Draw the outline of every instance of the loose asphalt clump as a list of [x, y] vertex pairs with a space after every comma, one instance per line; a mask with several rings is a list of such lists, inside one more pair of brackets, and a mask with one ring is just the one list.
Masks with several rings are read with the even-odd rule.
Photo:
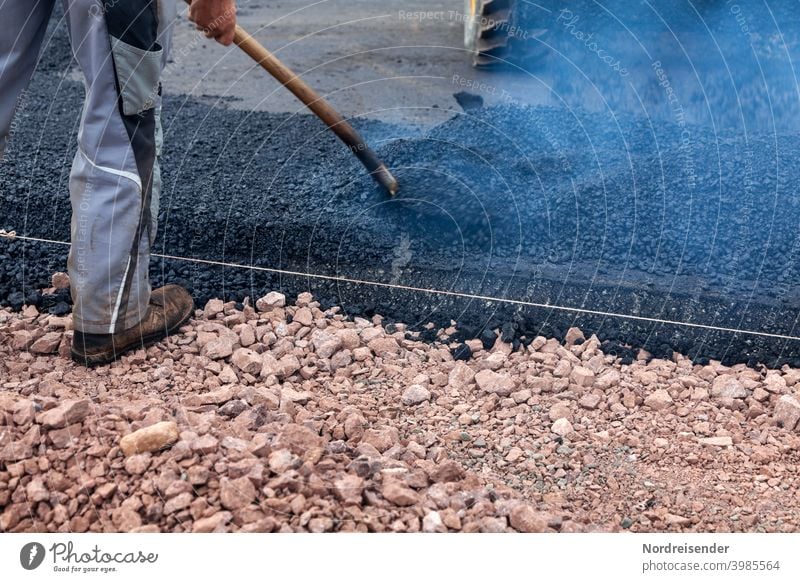
[[[356, 119], [356, 124], [397, 175], [403, 187], [397, 199], [386, 198], [350, 154], [313, 116], [241, 112], [209, 101], [167, 95], [164, 106], [165, 151], [159, 232], [153, 252], [191, 260], [153, 258], [153, 283], [173, 282], [186, 285], [200, 305], [215, 297], [241, 303], [277, 288], [291, 295], [310, 290], [326, 308], [338, 304], [349, 317], [379, 314], [419, 331], [457, 326], [451, 348], [460, 359], [470, 355], [460, 347], [471, 338], [493, 343], [497, 331], [517, 350], [542, 335], [563, 340], [568, 329], [579, 324], [627, 362], [642, 348], [657, 357], [670, 358], [675, 350], [703, 363], [800, 366], [800, 344], [793, 338], [800, 306], [797, 232], [800, 144], [796, 135], [747, 134], [696, 126], [685, 127], [669, 121], [510, 104], [473, 108], [422, 134], [413, 129]], [[56, 28], [47, 52], [48, 66], [36, 74], [0, 175], [0, 227], [27, 236], [67, 241], [69, 237], [67, 181], [82, 95], [82, 85], [63, 79], [70, 66], [65, 36]], [[0, 238], [0, 303], [18, 309], [27, 303], [63, 315], [70, 302], [63, 291], [56, 297], [41, 294], [52, 272], [65, 270], [66, 246]], [[730, 332], [725, 329], [763, 332], [772, 336]], [[190, 259], [228, 263], [235, 266], [196, 263]]]

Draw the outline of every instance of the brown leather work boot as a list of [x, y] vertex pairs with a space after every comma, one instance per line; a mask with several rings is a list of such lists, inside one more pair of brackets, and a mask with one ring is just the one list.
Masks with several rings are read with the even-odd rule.
[[129, 329], [113, 334], [88, 334], [75, 330], [73, 337], [70, 355], [74, 361], [89, 367], [97, 365], [107, 364], [112, 362], [128, 351], [148, 346], [175, 332], [186, 323], [193, 313], [194, 305], [191, 295], [182, 287], [175, 285], [168, 285], [152, 291], [149, 307], [142, 321]]

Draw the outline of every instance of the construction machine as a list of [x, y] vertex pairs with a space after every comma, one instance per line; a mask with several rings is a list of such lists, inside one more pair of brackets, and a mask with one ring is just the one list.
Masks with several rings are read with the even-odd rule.
[[530, 32], [521, 30], [518, 25], [518, 4], [516, 0], [465, 0], [464, 16], [465, 36], [465, 46], [472, 56], [473, 64], [477, 67], [490, 67], [503, 63], [521, 38], [529, 36]]

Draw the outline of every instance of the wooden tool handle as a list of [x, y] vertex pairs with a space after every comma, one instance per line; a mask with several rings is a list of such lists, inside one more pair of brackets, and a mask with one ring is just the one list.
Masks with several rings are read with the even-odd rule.
[[[234, 42], [246, 53], [289, 90], [331, 128], [348, 125], [343, 117], [335, 110], [313, 89], [304, 82], [290, 69], [262, 45], [237, 24], [234, 35]], [[351, 132], [343, 131], [342, 134], [351, 142], [355, 144], [359, 141], [355, 131], [351, 127]]]
[[236, 44], [293, 94], [315, 114], [346, 144], [378, 182], [393, 196], [400, 186], [385, 166], [357, 132], [328, 102], [262, 45], [237, 24], [234, 35], [234, 43]]
[[[362, 163], [378, 183], [393, 196], [399, 190], [399, 184], [383, 163], [371, 149], [356, 130], [321, 96], [303, 81], [290, 69], [241, 27], [237, 23], [234, 34], [234, 43], [236, 44], [293, 94], [326, 124], [348, 147], [351, 151]], [[185, 0], [188, 5], [193, 0]]]

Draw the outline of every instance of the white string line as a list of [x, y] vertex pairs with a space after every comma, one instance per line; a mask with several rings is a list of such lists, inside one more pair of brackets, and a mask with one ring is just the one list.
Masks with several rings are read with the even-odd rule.
[[[334, 276], [225, 262], [205, 259], [200, 259], [164, 254], [152, 253], [151, 256], [163, 259], [250, 270], [254, 271], [352, 284], [394, 289], [452, 297], [509, 304], [528, 307], [539, 308], [604, 317], [612, 317], [650, 323], [666, 324], [715, 331], [758, 336], [776, 339], [800, 341], [800, 337], [694, 323], [677, 321], [581, 308], [556, 305], [452, 291], [419, 287]], [[13, 231], [0, 230], [0, 238], [13, 239], [54, 244], [66, 246], [72, 246], [69, 242], [18, 235]]]

